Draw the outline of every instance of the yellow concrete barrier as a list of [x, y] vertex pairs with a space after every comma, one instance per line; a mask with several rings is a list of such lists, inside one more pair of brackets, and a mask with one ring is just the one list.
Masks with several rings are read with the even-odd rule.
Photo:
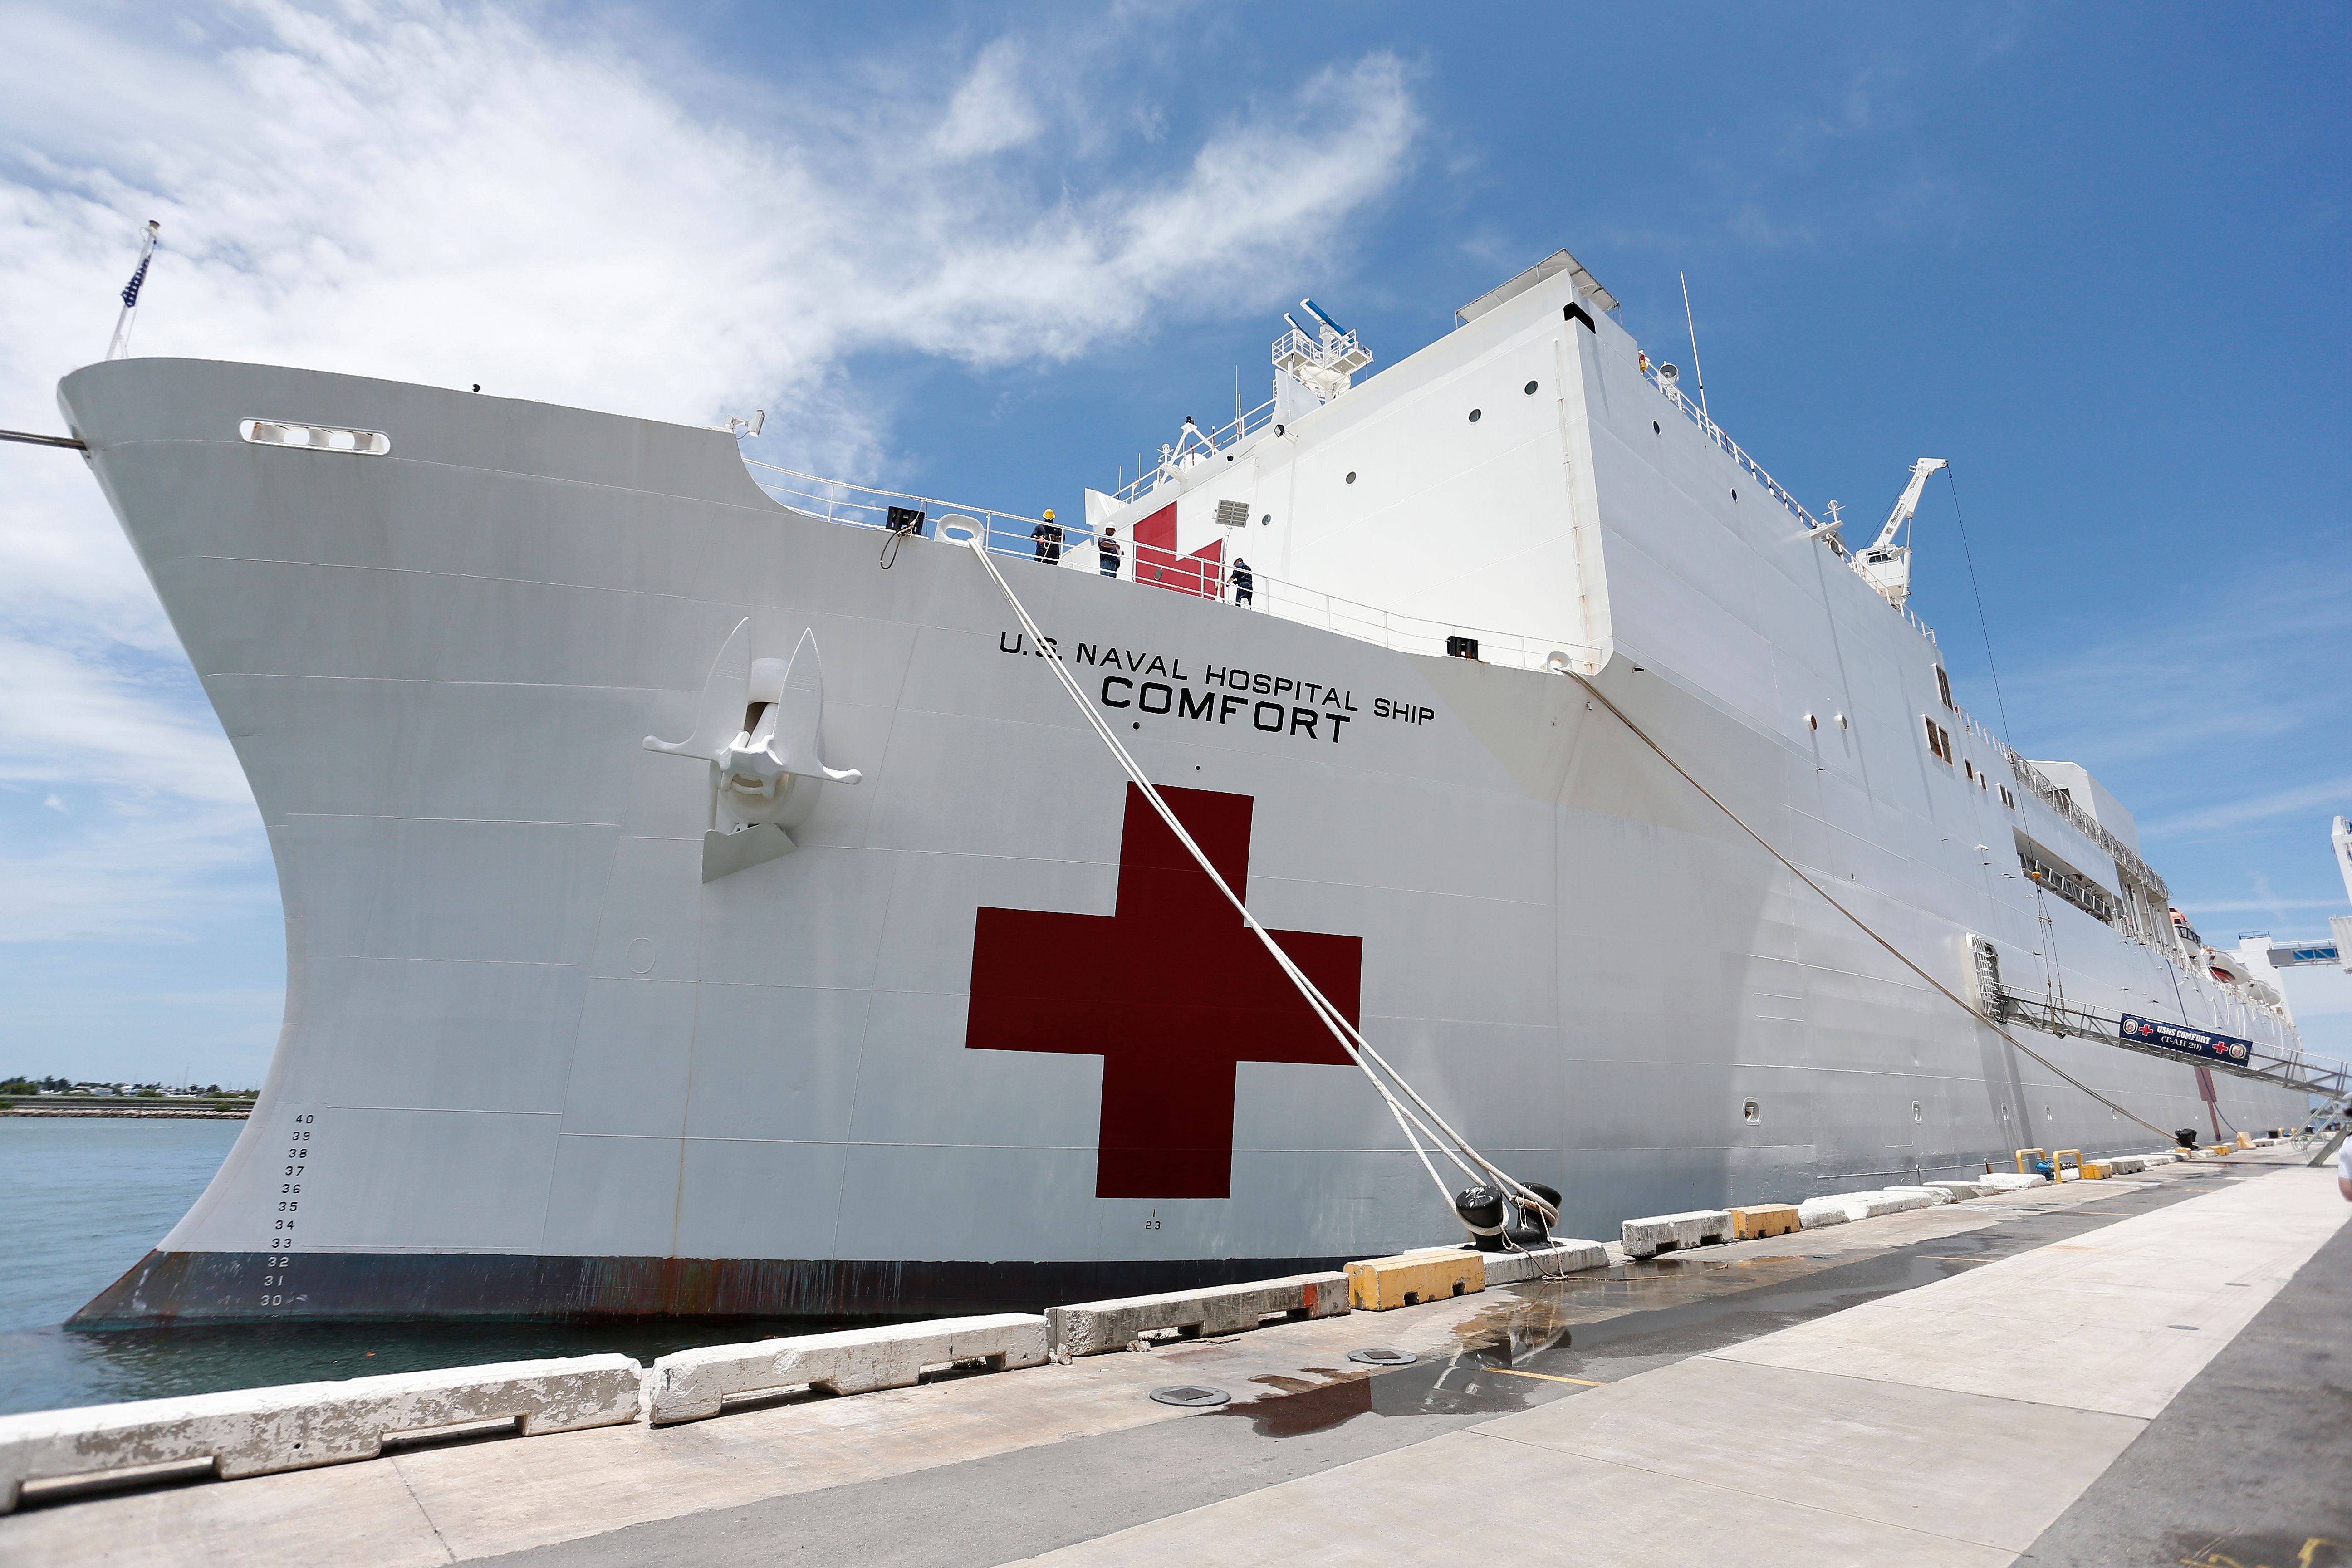
[[2107, 1179], [2112, 1173], [2112, 1168], [2109, 1164], [2098, 1163], [2084, 1163], [2080, 1167], [2081, 1178], [2086, 1180], [2095, 1180]]
[[1352, 1262], [1346, 1266], [1351, 1307], [1358, 1311], [1381, 1311], [1482, 1291], [1485, 1285], [1484, 1263], [1478, 1253], [1451, 1250], [1434, 1253], [1419, 1253]]
[[2053, 1167], [2052, 1177], [2053, 1184], [2065, 1179], [2064, 1173], [2067, 1167], [2067, 1157], [2071, 1155], [2077, 1173], [2077, 1179], [2082, 1179], [2083, 1152], [2078, 1149], [2053, 1151], [2049, 1156]]
[[1781, 1204], [1767, 1204], [1736, 1207], [1728, 1211], [1733, 1218], [1735, 1237], [1741, 1240], [1760, 1238], [1795, 1233], [1801, 1229], [1800, 1214], [1796, 1205]]
[[2235, 1133], [2235, 1147], [2240, 1150], [2246, 1150], [2253, 1147], [2247, 1133], [2242, 1131]]

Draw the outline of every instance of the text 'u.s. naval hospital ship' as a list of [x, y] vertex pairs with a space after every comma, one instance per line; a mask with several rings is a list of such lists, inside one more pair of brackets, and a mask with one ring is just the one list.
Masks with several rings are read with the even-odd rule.
[[2120, 804], [2077, 766], [2021, 760], [1954, 705], [1934, 635], [1908, 611], [1906, 521], [1936, 460], [1924, 459], [1874, 542], [1808, 514], [1643, 353], [1599, 283], [1564, 251], [1463, 310], [1451, 333], [1358, 385], [1370, 355], [1319, 312], [1276, 341], [1275, 400], [1213, 435], [1187, 427], [1156, 468], [1066, 528], [747, 466], [737, 434], [341, 375], [224, 363], [125, 358], [68, 374], [59, 401], [215, 703], [266, 819], [283, 893], [289, 969], [283, 1033], [251, 1121], [195, 1207], [76, 1321], [92, 1325], [343, 1316], [925, 1313], [1067, 1300], [1297, 1271], [1461, 1235], [1381, 1098], [1105, 744], [1115, 737], [1312, 987], [1503, 1169], [1559, 1190], [1562, 1234], [1612, 1234], [1620, 1217], [2009, 1167], [2014, 1149], [2150, 1147], [2149, 1129], [2279, 1126], [2300, 1117], [2304, 1066], [2286, 1010], [2178, 921]]

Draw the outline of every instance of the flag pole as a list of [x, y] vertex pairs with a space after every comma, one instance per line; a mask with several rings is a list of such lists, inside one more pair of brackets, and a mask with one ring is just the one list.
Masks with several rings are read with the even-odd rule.
[[137, 305], [139, 294], [158, 241], [160, 224], [155, 220], [149, 220], [139, 262], [131, 279], [121, 293], [122, 305], [105, 358], [110, 361], [127, 356], [129, 335]]

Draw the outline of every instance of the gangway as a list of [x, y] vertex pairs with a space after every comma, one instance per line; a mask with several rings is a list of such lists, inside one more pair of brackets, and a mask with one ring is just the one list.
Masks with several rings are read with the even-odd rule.
[[2299, 1051], [2287, 1056], [2252, 1043], [2246, 1062], [2239, 1063], [2128, 1038], [2124, 1033], [2120, 1017], [2047, 997], [2019, 993], [1997, 985], [1990, 988], [1993, 1016], [2053, 1034], [2096, 1040], [2168, 1060], [2186, 1062], [2296, 1092], [2338, 1100], [2352, 1090], [2352, 1064], [2307, 1058]]

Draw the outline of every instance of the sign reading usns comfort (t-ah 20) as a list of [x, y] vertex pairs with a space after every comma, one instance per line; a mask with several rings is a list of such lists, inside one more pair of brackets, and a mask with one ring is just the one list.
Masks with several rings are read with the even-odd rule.
[[2238, 1064], [2246, 1063], [2252, 1047], [2249, 1040], [2174, 1024], [2122, 1015], [2119, 1023], [2119, 1037], [2137, 1043], [2158, 1045], [2202, 1058]]

